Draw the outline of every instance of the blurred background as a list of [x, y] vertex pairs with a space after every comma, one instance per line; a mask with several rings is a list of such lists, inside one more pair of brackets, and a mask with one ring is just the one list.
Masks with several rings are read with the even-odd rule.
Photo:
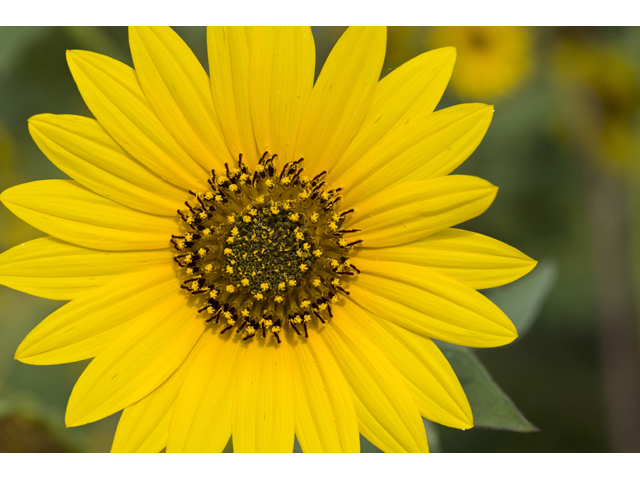
[[[639, 362], [640, 236], [640, 28], [390, 27], [383, 76], [413, 57], [433, 48], [457, 46], [457, 60], [452, 79], [438, 109], [467, 101], [494, 104], [494, 119], [482, 144], [456, 172], [480, 176], [501, 187], [496, 200], [486, 213], [463, 226], [513, 245], [535, 259], [557, 265], [557, 279], [531, 329], [509, 346], [475, 352], [492, 376], [539, 432], [521, 433], [476, 428], [466, 431], [429, 427], [431, 448], [447, 452], [587, 452], [640, 451], [640, 366]], [[81, 99], [65, 62], [66, 49], [85, 49], [105, 54], [132, 65], [125, 27], [0, 27], [0, 191], [17, 184], [42, 179], [66, 177], [41, 154], [27, 132], [27, 118], [38, 113], [91, 115]], [[28, 331], [63, 303], [41, 299], [0, 286], [0, 452], [109, 451], [119, 415], [86, 426], [64, 429], [64, 412], [69, 393], [87, 362], [55, 366], [29, 366], [13, 360], [15, 350]], [[22, 242], [43, 236], [0, 205], [0, 252]], [[313, 27], [317, 51], [317, 74], [344, 27]], [[207, 68], [205, 29], [201, 27], [177, 27], [178, 31]]]

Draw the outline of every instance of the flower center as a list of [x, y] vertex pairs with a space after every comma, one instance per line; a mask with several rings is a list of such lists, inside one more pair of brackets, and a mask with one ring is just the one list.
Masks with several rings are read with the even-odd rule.
[[202, 193], [190, 192], [198, 202], [186, 203], [188, 210], [177, 210], [184, 223], [184, 233], [172, 236], [172, 243], [179, 254], [173, 258], [182, 267], [187, 278], [182, 284], [182, 288], [201, 298], [199, 312], [207, 312], [207, 322], [223, 323], [221, 334], [233, 329], [247, 340], [260, 332], [264, 338], [269, 332], [279, 344], [282, 329], [288, 326], [299, 335], [307, 337], [310, 324], [315, 321], [323, 323], [332, 316], [330, 304], [338, 302], [339, 293], [349, 294], [344, 283], [360, 271], [350, 262], [350, 251], [360, 240], [350, 242], [343, 237], [358, 231], [341, 229], [344, 220], [353, 210], [339, 212], [340, 189], [324, 190], [323, 172], [313, 178], [302, 176], [302, 159], [285, 164], [279, 173], [275, 167], [276, 155], [270, 157], [265, 153], [252, 173], [239, 157], [236, 168], [231, 169], [225, 163], [226, 173], [218, 176], [213, 170], [209, 183], [212, 190]]

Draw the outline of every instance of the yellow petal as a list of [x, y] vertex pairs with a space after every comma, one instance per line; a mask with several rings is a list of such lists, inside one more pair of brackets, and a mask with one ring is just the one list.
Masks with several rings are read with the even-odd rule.
[[130, 321], [143, 314], [167, 297], [179, 292], [179, 284], [170, 265], [123, 275], [118, 280], [89, 292], [58, 309], [46, 318], [22, 341], [16, 353], [16, 359], [29, 364], [56, 364], [74, 362], [94, 357], [130, 326]]
[[169, 379], [144, 398], [124, 409], [118, 424], [111, 450], [112, 453], [157, 453], [167, 446], [170, 423], [172, 418], [177, 397], [182, 387], [185, 377], [191, 370], [193, 354], [201, 342], [199, 342], [191, 353], [183, 363]]
[[207, 43], [211, 89], [213, 104], [228, 146], [232, 155], [236, 160], [241, 153], [245, 162], [251, 166], [255, 166], [259, 157], [257, 152], [253, 130], [249, 100], [249, 67], [250, 55], [255, 27], [207, 27]]
[[[358, 431], [355, 413], [351, 418], [353, 422], [345, 425], [335, 411], [336, 407], [326, 386], [318, 363], [324, 361], [323, 357], [317, 362], [307, 344], [302, 342], [297, 342], [292, 351], [293, 368], [295, 376], [294, 383], [296, 411], [296, 436], [304, 453], [343, 452], [357, 452], [358, 442]], [[342, 447], [340, 440], [342, 430], [342, 436], [352, 435], [352, 440], [344, 447], [351, 447], [350, 451]]]
[[171, 235], [179, 231], [177, 216], [173, 218], [142, 213], [114, 202], [92, 192], [74, 181], [60, 180], [44, 180], [19, 185], [6, 190], [0, 194], [0, 200], [16, 215], [34, 227], [62, 240], [86, 247], [102, 250], [143, 250], [164, 249], [169, 247]]
[[253, 125], [260, 154], [266, 151], [277, 154], [282, 162], [294, 161], [293, 151], [303, 109], [312, 90], [315, 70], [315, 47], [310, 27], [265, 27], [257, 30], [251, 57], [249, 84], [249, 92]]
[[151, 268], [158, 265], [172, 262], [170, 252], [161, 250], [128, 252], [112, 252], [92, 250], [70, 244], [52, 237], [45, 237], [18, 245], [0, 254], [0, 284], [36, 296], [57, 300], [72, 300], [96, 288], [116, 280], [124, 273]]
[[[313, 356], [314, 361], [322, 378], [324, 388], [328, 394], [335, 421], [341, 447], [343, 452], [360, 452], [360, 443], [358, 421], [352, 396], [352, 391], [331, 352], [321, 338], [321, 331], [316, 335], [310, 335], [306, 342]], [[302, 441], [308, 447], [312, 447], [311, 438], [307, 435]], [[316, 419], [320, 423], [323, 419]], [[298, 413], [301, 408], [297, 408]], [[305, 421], [303, 417], [300, 421]]]
[[378, 83], [370, 108], [357, 134], [341, 159], [327, 175], [328, 182], [336, 179], [381, 139], [405, 124], [414, 118], [433, 112], [443, 93], [451, 76], [457, 53], [453, 47], [447, 47], [424, 53], [412, 59], [390, 73]]
[[59, 115], [43, 114], [29, 118], [29, 130], [34, 140], [40, 149], [56, 166], [87, 188], [105, 197], [129, 207], [153, 214], [175, 216], [177, 208], [183, 205], [187, 195], [184, 191], [163, 180], [139, 163], [122, 149], [94, 119], [70, 115]]
[[324, 170], [330, 171], [333, 166], [349, 145], [360, 127], [371, 103], [383, 64], [386, 44], [386, 29], [381, 27], [350, 27], [341, 37], [330, 54], [313, 89], [302, 117], [294, 154], [295, 159], [303, 157], [309, 173], [314, 175]]
[[449, 343], [473, 347], [493, 347], [508, 344], [517, 337], [516, 329], [503, 312], [484, 296], [463, 284], [423, 267], [401, 263], [371, 260], [359, 258], [357, 266], [362, 272], [349, 286], [351, 298], [361, 306], [391, 322], [425, 336], [438, 339]]
[[103, 128], [131, 155], [161, 177], [185, 189], [207, 188], [207, 174], [180, 146], [159, 120], [143, 93], [134, 70], [126, 65], [108, 57], [90, 52], [73, 50], [67, 52], [67, 60], [73, 77], [86, 104]]
[[67, 426], [78, 426], [98, 420], [114, 413], [136, 402], [150, 393], [168, 379], [183, 362], [203, 332], [206, 324], [197, 314], [193, 307], [188, 305], [183, 295], [178, 292], [132, 320], [131, 326], [110, 344], [106, 346], [85, 370], [74, 387], [70, 397], [65, 418]]
[[233, 392], [238, 372], [238, 366], [242, 361], [246, 348], [240, 337], [229, 332], [221, 336], [218, 330], [205, 331], [192, 354], [193, 360], [190, 370], [179, 394], [171, 423], [167, 448], [167, 452], [221, 452], [228, 442], [231, 432]]
[[214, 111], [208, 76], [193, 53], [180, 37], [170, 27], [129, 27], [129, 40], [133, 61], [138, 79], [148, 101], [164, 126], [188, 154], [207, 170], [224, 168], [224, 163], [234, 160], [229, 152]]
[[[293, 449], [295, 430], [295, 399], [293, 390], [290, 348], [286, 341], [276, 347], [274, 339], [255, 338], [247, 350], [244, 359], [239, 369], [234, 397], [232, 424], [232, 434], [234, 451], [240, 453], [262, 452], [291, 453]], [[270, 345], [260, 345], [268, 341]]]
[[459, 175], [429, 179], [419, 182], [398, 185], [390, 188], [355, 206], [355, 214], [345, 222], [345, 228], [355, 228], [363, 230], [356, 236], [364, 241], [363, 247], [375, 248], [399, 245], [417, 240], [449, 227], [478, 216], [486, 210], [492, 202], [497, 192], [497, 188], [481, 178]]
[[480, 104], [468, 104], [451, 107], [425, 116], [417, 118], [388, 135], [360, 158], [354, 158], [349, 161], [350, 169], [339, 179], [339, 185], [344, 188], [346, 198], [354, 204], [363, 201], [394, 184], [419, 181], [424, 179], [446, 175], [463, 162], [476, 149], [487, 130], [493, 115], [493, 107]]
[[430, 420], [450, 427], [467, 429], [473, 427], [472, 413], [465, 394], [453, 370], [444, 356], [431, 340], [397, 326], [367, 311], [348, 299], [340, 308], [345, 314], [340, 316], [339, 326], [347, 325], [350, 332], [357, 332], [356, 338], [365, 338], [381, 352], [404, 377], [422, 416]]
[[318, 334], [330, 349], [340, 367], [354, 394], [354, 404], [358, 417], [361, 433], [385, 452], [428, 452], [428, 446], [424, 426], [417, 407], [411, 396], [405, 381], [397, 370], [378, 349], [365, 338], [361, 337], [336, 315], [331, 324], [324, 325], [322, 330]]
[[386, 260], [409, 263], [426, 267], [463, 283], [475, 289], [491, 288], [509, 283], [516, 280], [531, 271], [537, 263], [518, 250], [502, 242], [480, 234], [463, 230], [449, 228], [412, 243], [387, 248], [373, 249], [358, 249], [356, 256], [374, 260]]

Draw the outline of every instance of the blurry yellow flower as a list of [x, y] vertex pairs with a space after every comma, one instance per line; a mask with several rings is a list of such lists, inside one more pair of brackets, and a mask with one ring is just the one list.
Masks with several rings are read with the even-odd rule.
[[16, 186], [3, 192], [0, 199], [19, 217], [51, 235], [10, 249], [0, 256], [0, 283], [32, 294], [70, 302], [45, 319], [21, 344], [15, 357], [30, 364], [56, 364], [96, 357], [80, 377], [69, 399], [66, 420], [69, 427], [93, 422], [123, 409], [112, 450], [120, 451], [221, 451], [232, 434], [235, 451], [292, 451], [295, 434], [304, 451], [359, 451], [359, 432], [384, 451], [428, 451], [422, 417], [459, 429], [473, 426], [470, 407], [455, 374], [431, 338], [474, 347], [493, 347], [511, 342], [518, 334], [509, 319], [477, 290], [509, 283], [530, 271], [536, 263], [515, 249], [485, 236], [449, 227], [481, 214], [493, 201], [497, 188], [476, 176], [448, 175], [476, 149], [492, 119], [491, 105], [460, 105], [432, 113], [447, 84], [454, 59], [451, 47], [426, 53], [400, 67], [378, 83], [386, 45], [385, 28], [349, 28], [338, 41], [314, 86], [315, 48], [310, 28], [209, 28], [208, 33], [210, 79], [184, 42], [169, 28], [130, 28], [130, 43], [135, 70], [108, 57], [84, 51], [69, 51], [68, 61], [79, 90], [96, 119], [65, 115], [37, 115], [30, 120], [30, 132], [41, 150], [74, 180], [47, 180]]
[[557, 77], [561, 90], [561, 96], [566, 109], [571, 117], [571, 124], [580, 138], [603, 164], [623, 166], [637, 156], [639, 144], [637, 122], [640, 109], [640, 80], [629, 59], [616, 47], [593, 41], [568, 38], [559, 42], [555, 55]]
[[454, 46], [458, 51], [458, 60], [455, 71], [451, 79], [451, 85], [460, 96], [482, 99], [504, 94], [516, 87], [531, 69], [532, 41], [531, 34], [527, 27], [508, 27], [475, 26], [471, 27], [433, 27], [429, 44], [433, 47]]

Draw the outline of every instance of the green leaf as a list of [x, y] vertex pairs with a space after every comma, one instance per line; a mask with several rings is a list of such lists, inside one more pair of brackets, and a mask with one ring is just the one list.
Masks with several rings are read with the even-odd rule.
[[447, 358], [455, 372], [467, 396], [473, 413], [474, 423], [476, 427], [522, 432], [534, 432], [540, 430], [529, 422], [517, 408], [513, 402], [498, 386], [472, 350], [462, 347], [455, 346], [438, 342], [443, 353]]
[[484, 292], [483, 293], [494, 303], [512, 320], [520, 337], [528, 332], [538, 315], [547, 296], [556, 282], [558, 273], [556, 261], [547, 259], [539, 262], [532, 272], [521, 279], [511, 284]]

